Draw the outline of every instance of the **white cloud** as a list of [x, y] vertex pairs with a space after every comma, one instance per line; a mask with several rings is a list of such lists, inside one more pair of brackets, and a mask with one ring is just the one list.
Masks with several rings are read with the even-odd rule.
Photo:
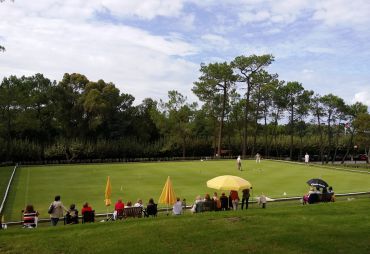
[[368, 29], [368, 25], [370, 22], [370, 2], [367, 0], [354, 0], [350, 1], [344, 0], [331, 0], [329, 1], [318, 1], [315, 5], [315, 12], [313, 16], [313, 19], [322, 21], [325, 24], [329, 26], [337, 26], [335, 25], [349, 26], [355, 29]]
[[[147, 31], [129, 26], [94, 22], [87, 19], [69, 19], [69, 14], [65, 17], [61, 16], [57, 18], [45, 17], [37, 12], [48, 6], [45, 1], [45, 6], [40, 2], [31, 8], [33, 15], [30, 14], [29, 10], [21, 6], [11, 6], [0, 10], [0, 15], [8, 13], [0, 22], [0, 28], [1, 34], [5, 39], [6, 52], [0, 56], [0, 65], [5, 67], [1, 71], [1, 76], [16, 75], [31, 75], [38, 72], [42, 73], [49, 78], [59, 80], [65, 72], [77, 72], [85, 75], [92, 80], [102, 79], [114, 82], [121, 92], [129, 93], [136, 97], [138, 104], [144, 97], [151, 97], [155, 99], [161, 98], [166, 95], [168, 90], [176, 89], [182, 92], [190, 90], [199, 66], [183, 59], [185, 57], [196, 53], [198, 49], [194, 46], [186, 42], [179, 36], [170, 34], [165, 36], [154, 35]], [[71, 7], [62, 5], [59, 7], [65, 10]]]
[[352, 103], [359, 102], [360, 102], [368, 106], [368, 110], [370, 110], [370, 84], [367, 88], [367, 90], [356, 93], [353, 98]]
[[106, 0], [102, 0], [100, 1], [92, 1], [96, 3], [95, 4], [99, 3], [103, 6], [111, 11], [114, 15], [123, 17], [132, 16], [136, 16], [140, 18], [147, 19], [152, 19], [157, 16], [176, 17], [180, 15], [183, 7], [183, 0], [161, 0], [131, 1], [133, 0], [128, 1]]
[[201, 39], [205, 41], [204, 46], [204, 48], [208, 49], [212, 49], [217, 48], [222, 50], [226, 50], [230, 46], [230, 42], [228, 40], [221, 36], [213, 34], [206, 34], [202, 36], [201, 35]]
[[239, 13], [239, 19], [242, 24], [252, 23], [256, 23], [261, 22], [268, 20], [271, 16], [269, 12], [267, 11], [259, 11], [255, 12], [248, 11], [244, 12]]

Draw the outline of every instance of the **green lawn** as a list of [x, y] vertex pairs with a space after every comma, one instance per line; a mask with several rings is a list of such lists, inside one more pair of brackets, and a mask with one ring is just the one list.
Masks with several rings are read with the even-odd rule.
[[179, 197], [188, 199], [188, 203], [192, 203], [196, 195], [210, 193], [215, 191], [206, 187], [206, 181], [220, 175], [231, 174], [240, 176], [250, 181], [253, 186], [253, 196], [259, 195], [263, 192], [270, 197], [282, 197], [284, 192], [289, 196], [302, 196], [308, 189], [306, 182], [309, 178], [321, 177], [334, 187], [335, 193], [341, 193], [357, 191], [370, 191], [370, 178], [368, 174], [355, 173], [303, 165], [271, 161], [262, 161], [261, 165], [251, 161], [243, 161], [243, 172], [236, 171], [236, 164], [234, 160], [225, 161], [207, 161], [175, 162], [107, 164], [72, 165], [20, 167], [15, 177], [5, 212], [5, 221], [20, 220], [20, 210], [28, 203], [32, 203], [41, 214], [42, 218], [48, 217], [47, 209], [56, 194], [61, 194], [63, 203], [67, 206], [72, 203], [76, 203], [79, 210], [84, 202], [88, 201], [97, 212], [107, 212], [104, 203], [104, 193], [107, 176], [111, 177], [113, 202], [121, 196], [125, 203], [129, 200], [134, 201], [139, 198], [143, 199], [145, 204], [150, 197], [158, 200], [167, 177], [171, 176], [175, 191]]
[[9, 181], [11, 175], [14, 168], [15, 167], [0, 167], [0, 204], [2, 200], [2, 199]]
[[348, 201], [347, 198], [334, 203], [324, 203], [303, 206], [292, 202], [281, 202], [276, 207], [274, 203], [269, 204], [266, 210], [253, 205], [250, 209], [241, 211], [211, 212], [192, 215], [188, 213], [181, 216], [166, 216], [162, 214], [156, 218], [128, 219], [124, 221], [53, 227], [46, 226], [35, 229], [22, 229], [18, 227], [12, 227], [7, 230], [0, 232], [0, 253], [75, 253], [184, 253], [265, 253], [342, 254], [370, 253], [370, 212], [369, 195], [357, 197]]

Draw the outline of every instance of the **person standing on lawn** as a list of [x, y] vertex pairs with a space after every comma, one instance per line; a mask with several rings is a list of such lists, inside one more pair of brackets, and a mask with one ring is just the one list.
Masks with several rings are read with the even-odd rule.
[[51, 203], [50, 208], [52, 205], [52, 209], [49, 208], [49, 212], [52, 226], [56, 226], [60, 218], [63, 217], [63, 210], [68, 213], [68, 209], [66, 209], [61, 201], [61, 199], [60, 195], [56, 195], [58, 196], [55, 196], [55, 200]]

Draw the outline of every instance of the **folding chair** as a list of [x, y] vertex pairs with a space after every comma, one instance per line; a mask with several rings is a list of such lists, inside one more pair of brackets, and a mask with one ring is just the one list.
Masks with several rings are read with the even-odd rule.
[[24, 212], [23, 215], [23, 228], [36, 228], [37, 226], [37, 212], [33, 212], [29, 213], [28, 212]]
[[92, 211], [85, 211], [82, 217], [82, 223], [95, 222], [95, 212], [94, 210]]
[[147, 217], [151, 216], [156, 217], [157, 215], [157, 204], [153, 204], [151, 205], [147, 205], [147, 207], [145, 211], [144, 212], [144, 216]]

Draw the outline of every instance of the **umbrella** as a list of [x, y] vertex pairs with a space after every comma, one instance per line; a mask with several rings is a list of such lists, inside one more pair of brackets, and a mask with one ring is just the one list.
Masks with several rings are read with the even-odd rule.
[[110, 177], [108, 176], [106, 185], [105, 194], [105, 204], [106, 206], [110, 206], [111, 204], [111, 188]]
[[167, 216], [168, 214], [168, 206], [171, 205], [172, 205], [177, 201], [175, 193], [173, 189], [172, 183], [169, 176], [168, 176], [167, 180], [165, 184], [160, 197], [158, 203], [163, 204], [167, 204]]
[[324, 180], [316, 178], [314, 178], [309, 180], [308, 179], [307, 184], [314, 187], [327, 188], [328, 186], [328, 185]]
[[207, 187], [219, 190], [235, 190], [237, 191], [245, 189], [249, 189], [251, 188], [251, 184], [246, 180], [237, 176], [227, 175], [222, 175], [224, 176], [219, 176], [214, 178], [207, 181]]

